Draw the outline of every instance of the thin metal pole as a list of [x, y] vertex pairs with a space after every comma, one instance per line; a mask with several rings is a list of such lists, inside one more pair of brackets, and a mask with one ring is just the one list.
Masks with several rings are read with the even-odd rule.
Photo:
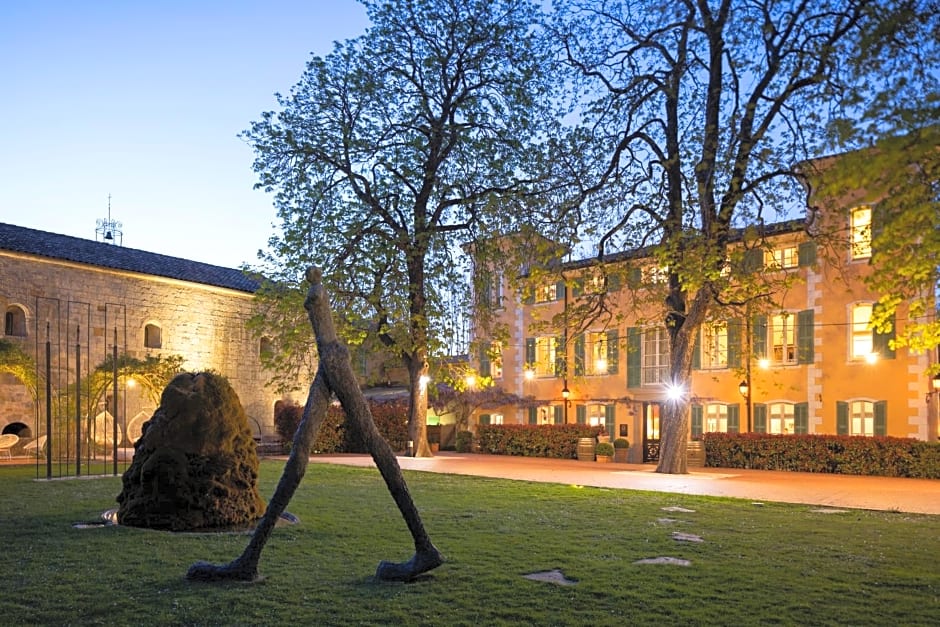
[[52, 479], [52, 452], [53, 448], [52, 425], [52, 401], [51, 378], [51, 350], [50, 325], [47, 321], [47, 338], [45, 347], [46, 351], [46, 379], [45, 383], [46, 401], [46, 429], [48, 453], [46, 456], [46, 479]]
[[112, 348], [113, 368], [113, 410], [112, 421], [113, 451], [113, 474], [118, 475], [118, 444], [117, 440], [118, 430], [117, 422], [118, 410], [118, 369], [117, 326], [114, 329], [114, 343]]
[[76, 476], [81, 476], [81, 355], [80, 332], [80, 326], [77, 326], [76, 333], [76, 402], [75, 406], [76, 442]]

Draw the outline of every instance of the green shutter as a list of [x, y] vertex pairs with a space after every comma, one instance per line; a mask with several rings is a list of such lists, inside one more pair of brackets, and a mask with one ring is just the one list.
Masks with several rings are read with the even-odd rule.
[[877, 241], [883, 233], [886, 221], [886, 210], [884, 206], [880, 204], [871, 205], [871, 240], [872, 254], [875, 254]]
[[763, 359], [767, 357], [768, 325], [768, 321], [767, 316], [760, 315], [754, 317], [752, 328], [752, 336], [751, 340], [752, 354], [753, 358], [758, 359]]
[[611, 439], [615, 439], [616, 410], [615, 405], [611, 404], [604, 405], [605, 415], [605, 427]]
[[636, 288], [642, 286], [642, 271], [640, 267], [630, 267], [628, 274], [628, 282], [630, 286]]
[[608, 293], [610, 292], [619, 291], [621, 288], [621, 278], [619, 273], [614, 273], [612, 274], [608, 274], [606, 278], [607, 283], [606, 288]]
[[739, 404], [729, 404], [727, 407], [727, 433], [740, 433], [740, 409]]
[[607, 374], [617, 374], [619, 369], [619, 344], [618, 331], [616, 329], [607, 331]]
[[584, 334], [580, 334], [575, 337], [574, 344], [574, 372], [575, 376], [583, 376], [585, 373], [585, 339]]
[[797, 351], [798, 363], [803, 364], [812, 364], [814, 360], [814, 311], [811, 309], [798, 312], [797, 317]]
[[586, 424], [587, 420], [586, 417], [587, 413], [587, 409], [585, 405], [578, 404], [580, 405], [576, 405], [576, 422], [579, 424]]
[[583, 291], [584, 278], [580, 277], [572, 280], [571, 291], [571, 297], [576, 298], [580, 297]]
[[526, 366], [530, 368], [534, 368], [536, 360], [536, 338], [525, 338], [525, 358]]
[[803, 402], [794, 404], [794, 434], [809, 434], [809, 411], [807, 402]]
[[698, 370], [702, 368], [702, 345], [701, 338], [704, 331], [704, 324], [696, 334], [693, 348], [691, 369]]
[[566, 288], [566, 283], [562, 280], [556, 283], [556, 300], [562, 300], [565, 298]]
[[564, 336], [559, 336], [554, 338], [555, 346], [555, 354], [556, 356], [554, 368], [554, 375], [557, 377], [563, 377], [566, 373], [566, 356], [565, 352], [567, 347], [564, 345]]
[[849, 435], [849, 406], [847, 402], [841, 401], [836, 401], [836, 410], [837, 432], [838, 435]]
[[487, 377], [491, 377], [491, 364], [486, 347], [481, 347], [480, 352], [480, 372], [481, 376]]
[[741, 329], [742, 325], [740, 320], [727, 320], [727, 342], [728, 346], [727, 361], [729, 368], [741, 368]]
[[754, 432], [757, 433], [767, 433], [767, 408], [765, 404], [754, 403], [752, 410], [753, 414]]
[[481, 414], [479, 417], [479, 424], [482, 425], [489, 425], [491, 420], [491, 415], [489, 414]]
[[878, 401], [873, 404], [874, 432], [875, 436], [887, 436], [887, 401]]
[[629, 327], [627, 331], [627, 387], [640, 387], [641, 383], [641, 330], [636, 327]]
[[536, 407], [528, 407], [528, 424], [533, 425], [538, 424], [538, 420], [537, 409]]
[[743, 260], [743, 267], [744, 273], [748, 274], [756, 272], [762, 269], [764, 253], [763, 249], [758, 247], [747, 250], [745, 252]]
[[798, 263], [800, 267], [805, 267], [814, 265], [816, 262], [816, 257], [817, 247], [815, 241], [806, 241], [800, 243], [798, 247]]
[[553, 405], [554, 415], [554, 424], [564, 424], [564, 410], [562, 405]]
[[703, 406], [696, 404], [691, 404], [691, 437], [694, 438], [701, 436], [703, 432]]
[[895, 318], [893, 314], [890, 321], [891, 326], [891, 330], [884, 333], [878, 333], [873, 331], [873, 351], [878, 354], [879, 358], [888, 359], [894, 359], [896, 356], [895, 350], [891, 348], [891, 343], [895, 338]]

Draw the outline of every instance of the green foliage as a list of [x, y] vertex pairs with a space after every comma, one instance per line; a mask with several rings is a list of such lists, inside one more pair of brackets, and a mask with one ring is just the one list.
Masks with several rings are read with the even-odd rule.
[[[345, 411], [339, 406], [331, 406], [322, 422], [312, 449], [313, 453], [364, 453], [369, 452], [361, 439], [348, 425]], [[407, 406], [404, 400], [385, 400], [381, 401], [369, 400], [369, 408], [376, 426], [382, 436], [395, 451], [404, 451], [407, 445]], [[278, 435], [286, 443], [292, 442], [303, 415], [303, 407], [293, 403], [278, 401], [275, 405], [275, 428]]]
[[614, 445], [608, 442], [601, 442], [596, 445], [595, 450], [595, 454], [599, 456], [613, 456], [615, 451]]
[[10, 373], [26, 386], [34, 400], [38, 399], [40, 379], [36, 371], [36, 365], [32, 358], [15, 343], [4, 339], [0, 339], [0, 372]]
[[786, 435], [705, 433], [703, 437], [707, 465], [717, 467], [867, 475], [940, 479], [940, 444], [904, 438], [819, 435]]
[[473, 433], [469, 431], [458, 431], [456, 434], [456, 442], [455, 444], [456, 452], [461, 453], [468, 453], [473, 451]]
[[576, 459], [578, 439], [586, 437], [596, 438], [598, 434], [606, 432], [603, 427], [595, 427], [579, 424], [566, 424], [564, 425], [479, 425], [476, 434], [480, 452], [491, 454], [570, 459]]
[[[178, 355], [148, 356], [143, 359], [139, 359], [123, 354], [117, 357], [117, 374], [120, 382], [131, 378], [142, 387], [153, 404], [158, 406], [163, 390], [176, 374], [182, 371], [183, 357]], [[112, 384], [115, 364], [112, 356], [108, 355], [104, 361], [95, 367], [89, 384], [90, 394], [89, 401], [92, 407], [99, 402], [108, 388]]]
[[616, 438], [613, 442], [614, 448], [619, 449], [625, 449], [629, 448], [629, 441], [624, 438]]

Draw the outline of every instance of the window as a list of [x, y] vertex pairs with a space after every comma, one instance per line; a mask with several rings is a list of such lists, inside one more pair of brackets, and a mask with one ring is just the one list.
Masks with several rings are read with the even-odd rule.
[[607, 332], [600, 331], [598, 332], [589, 332], [585, 334], [585, 354], [586, 352], [585, 374], [592, 375], [603, 375], [608, 373], [608, 343]]
[[502, 365], [502, 346], [501, 342], [495, 341], [488, 347], [484, 346], [480, 352], [480, 374], [485, 377], [490, 377], [494, 379], [502, 378], [503, 374]]
[[771, 361], [780, 364], [796, 363], [797, 357], [794, 318], [789, 312], [770, 317]]
[[711, 403], [703, 405], [693, 404], [691, 408], [691, 436], [697, 438], [704, 433], [739, 433], [740, 407], [736, 404]]
[[715, 433], [717, 432], [724, 433], [728, 432], [728, 406], [724, 404], [709, 403], [704, 406], [704, 421], [703, 428], [705, 433]]
[[794, 405], [791, 403], [771, 403], [767, 405], [768, 417], [768, 427], [767, 432], [773, 434], [791, 434], [795, 433]]
[[501, 308], [503, 305], [502, 280], [501, 274], [496, 273], [489, 273], [482, 278], [480, 286], [479, 303], [482, 307]]
[[538, 303], [548, 302], [557, 300], [558, 290], [557, 284], [550, 284], [546, 285], [541, 285], [536, 288], [535, 297], [535, 301]]
[[597, 273], [593, 274], [585, 280], [583, 290], [585, 294], [601, 294], [605, 292], [606, 288], [605, 281], [605, 276], [602, 274]]
[[668, 281], [669, 271], [668, 267], [654, 266], [649, 266], [643, 270], [643, 278], [645, 283], [652, 284], [663, 284]]
[[4, 331], [5, 335], [10, 336], [24, 337], [27, 335], [26, 328], [26, 318], [24, 310], [20, 307], [15, 305], [11, 305], [6, 310], [4, 320]]
[[850, 239], [851, 259], [861, 259], [871, 257], [872, 235], [872, 216], [871, 207], [863, 206], [852, 209], [851, 216]]
[[665, 327], [647, 328], [643, 333], [642, 352], [642, 385], [662, 384], [668, 381], [669, 359], [669, 342]]
[[797, 246], [789, 246], [778, 248], [771, 251], [765, 251], [764, 262], [765, 266], [771, 269], [786, 269], [798, 267], [799, 263], [799, 255]]
[[600, 404], [590, 404], [586, 406], [586, 423], [591, 426], [601, 426], [606, 427], [607, 406]]
[[503, 414], [490, 414], [490, 420], [489, 424], [500, 425], [504, 424], [504, 418]]
[[855, 360], [870, 359], [873, 354], [874, 349], [873, 340], [873, 334], [869, 327], [872, 310], [872, 306], [869, 302], [853, 305], [851, 312], [851, 338], [850, 359]]
[[529, 424], [545, 425], [552, 424], [564, 424], [564, 408], [560, 405], [544, 405], [542, 406], [529, 408]]
[[875, 435], [874, 426], [874, 403], [869, 401], [854, 401], [850, 403], [850, 435], [871, 436]]
[[728, 327], [727, 322], [717, 322], [710, 324], [706, 324], [702, 326], [703, 367], [708, 368], [728, 368]]
[[534, 370], [536, 376], [553, 376], [556, 374], [557, 346], [557, 341], [555, 337], [547, 336], [532, 338], [528, 338], [526, 348], [528, 365]]
[[144, 329], [144, 346], [147, 348], [162, 348], [162, 331], [160, 327], [154, 324], [147, 324]]

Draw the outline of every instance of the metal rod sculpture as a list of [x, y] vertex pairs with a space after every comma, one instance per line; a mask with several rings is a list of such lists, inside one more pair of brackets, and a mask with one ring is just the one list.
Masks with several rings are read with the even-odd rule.
[[301, 421], [294, 436], [292, 449], [281, 478], [263, 516], [242, 555], [228, 564], [220, 565], [198, 562], [190, 566], [186, 579], [205, 581], [260, 581], [258, 565], [264, 545], [303, 477], [308, 463], [311, 446], [326, 414], [333, 392], [337, 396], [353, 428], [357, 430], [376, 464], [414, 539], [415, 553], [409, 561], [401, 563], [381, 561], [375, 574], [378, 579], [392, 581], [408, 581], [443, 564], [443, 557], [430, 540], [406, 485], [394, 452], [378, 431], [352, 369], [347, 348], [338, 339], [332, 320], [328, 299], [321, 282], [322, 274], [318, 268], [308, 268], [306, 276], [310, 286], [304, 305], [315, 334], [319, 356], [318, 370], [311, 385]]

